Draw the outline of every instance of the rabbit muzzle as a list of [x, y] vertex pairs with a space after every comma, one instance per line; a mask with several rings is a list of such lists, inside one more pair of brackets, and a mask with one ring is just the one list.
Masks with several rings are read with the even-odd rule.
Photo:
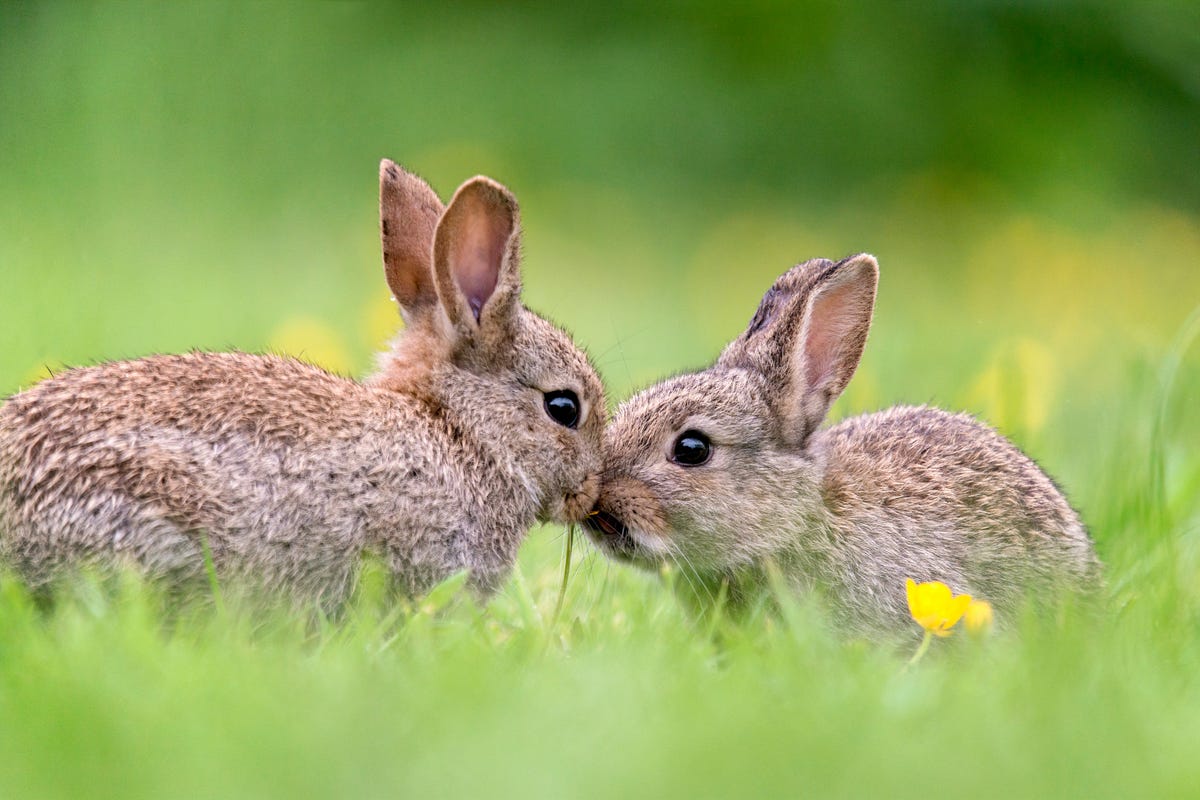
[[590, 511], [598, 500], [600, 492], [600, 478], [598, 474], [591, 474], [586, 477], [579, 486], [572, 490], [568, 490], [560, 497], [551, 502], [542, 514], [543, 521], [551, 521], [571, 524], [583, 522]]
[[667, 526], [661, 503], [650, 487], [642, 481], [626, 476], [613, 477], [606, 475], [598, 501], [584, 520], [584, 524], [592, 538], [606, 553], [619, 560], [654, 569], [663, 562], [669, 551]]

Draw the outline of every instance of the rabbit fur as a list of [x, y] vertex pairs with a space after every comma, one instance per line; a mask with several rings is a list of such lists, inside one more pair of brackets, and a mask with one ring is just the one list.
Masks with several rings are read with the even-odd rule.
[[[164, 355], [69, 370], [9, 399], [0, 410], [0, 556], [34, 586], [45, 585], [66, 565], [125, 563], [175, 584], [204, 577], [206, 546], [219, 576], [233, 575], [330, 605], [345, 599], [363, 554], [374, 553], [386, 563], [398, 591], [414, 596], [459, 570], [469, 570], [471, 585], [485, 597], [507, 576], [526, 530], [537, 521], [572, 521], [582, 517], [596, 499], [605, 404], [601, 382], [588, 360], [566, 333], [520, 304], [518, 203], [506, 188], [482, 176], [465, 182], [446, 207], [424, 181], [385, 159], [380, 168], [381, 230], [386, 278], [406, 324], [372, 377], [360, 383], [291, 358], [235, 352]], [[544, 394], [565, 389], [579, 398], [578, 426], [568, 428], [549, 416]]]
[[[746, 329], [707, 370], [675, 377], [639, 393], [620, 406], [606, 434], [600, 499], [586, 524], [590, 535], [609, 556], [654, 570], [669, 561], [702, 590], [725, 580], [734, 597], [763, 582], [772, 563], [798, 592], [815, 591], [825, 598], [839, 626], [852, 633], [888, 635], [911, 628], [905, 593], [906, 579], [937, 580], [993, 603], [1000, 621], [1010, 619], [1035, 586], [1040, 594], [1095, 587], [1100, 569], [1090, 539], [1075, 511], [1043, 471], [1004, 437], [970, 417], [927, 407], [898, 407], [845, 420], [827, 430], [818, 429], [829, 408], [851, 379], [863, 352], [873, 312], [878, 276], [877, 260], [864, 253], [838, 262], [820, 259], [798, 265], [777, 279]], [[700, 432], [711, 442], [707, 462], [692, 467], [676, 463], [674, 445], [685, 432]]]

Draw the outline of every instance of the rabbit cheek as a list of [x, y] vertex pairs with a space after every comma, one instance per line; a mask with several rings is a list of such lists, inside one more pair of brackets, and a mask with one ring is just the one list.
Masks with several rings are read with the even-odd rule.
[[635, 479], [623, 478], [610, 483], [605, 489], [605, 497], [609, 510], [631, 528], [653, 537], [663, 537], [667, 532], [666, 518], [658, 498], [648, 485]]

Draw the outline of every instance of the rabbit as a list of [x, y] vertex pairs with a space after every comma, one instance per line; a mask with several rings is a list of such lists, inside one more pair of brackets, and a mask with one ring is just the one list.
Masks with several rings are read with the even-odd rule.
[[652, 386], [620, 405], [606, 431], [600, 498], [585, 524], [591, 539], [611, 558], [654, 570], [672, 561], [700, 594], [725, 584], [731, 598], [746, 600], [754, 586], [763, 586], [773, 566], [794, 591], [821, 595], [838, 626], [852, 636], [907, 636], [913, 625], [906, 604], [906, 579], [939, 582], [992, 603], [998, 623], [1011, 620], [1034, 586], [1045, 592], [1069, 589], [1089, 593], [1099, 581], [1099, 563], [1083, 523], [1051, 479], [1013, 444], [973, 418], [929, 407], [899, 407], [851, 418], [823, 431], [819, 426], [857, 368], [872, 320], [879, 266], [872, 255], [862, 254], [837, 262], [818, 258], [798, 265], [776, 280], [744, 331], [709, 368]]
[[68, 370], [10, 398], [0, 410], [0, 555], [31, 587], [46, 586], [65, 567], [77, 564], [126, 565], [175, 586], [206, 577], [208, 569], [334, 607], [346, 599], [364, 554], [382, 560], [397, 592], [413, 597], [461, 570], [479, 597], [486, 599], [508, 575], [526, 531], [537, 521], [577, 521], [596, 501], [606, 407], [601, 379], [567, 333], [521, 305], [519, 264], [520, 226], [517, 201], [505, 187], [483, 176], [464, 182], [446, 207], [426, 182], [385, 159], [380, 168], [381, 231], [386, 280], [406, 324], [370, 378], [360, 383], [291, 358], [235, 352], [162, 355]]

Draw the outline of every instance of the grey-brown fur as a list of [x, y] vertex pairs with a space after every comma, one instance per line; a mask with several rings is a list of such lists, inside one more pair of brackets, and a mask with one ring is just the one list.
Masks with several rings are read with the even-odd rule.
[[[627, 528], [623, 534], [592, 519], [591, 536], [611, 555], [649, 568], [674, 560], [689, 578], [757, 581], [768, 563], [776, 563], [797, 590], [820, 590], [845, 628], [869, 635], [895, 634], [910, 627], [904, 580], [937, 580], [993, 603], [1003, 624], [1030, 594], [1092, 588], [1099, 578], [1099, 566], [1083, 524], [1050, 479], [1009, 441], [972, 418], [931, 408], [899, 407], [850, 419], [822, 431], [818, 425], [852, 376], [862, 353], [873, 310], [879, 268], [872, 256], [860, 255], [841, 262], [811, 261], [789, 270], [767, 293], [747, 329], [708, 370], [677, 377], [643, 391], [622, 405], [606, 434], [601, 496], [595, 509]], [[674, 440], [691, 428], [711, 438], [711, 460], [690, 468], [672, 462]]]
[[[407, 323], [373, 377], [361, 384], [289, 358], [228, 352], [159, 356], [68, 371], [9, 399], [0, 410], [0, 554], [35, 585], [50, 580], [65, 564], [127, 562], [156, 577], [182, 581], [203, 576], [206, 541], [218, 572], [335, 604], [346, 595], [362, 553], [375, 552], [389, 565], [402, 592], [417, 593], [462, 568], [485, 595], [508, 573], [525, 532], [536, 520], [577, 520], [595, 501], [605, 406], [601, 383], [586, 358], [562, 331], [521, 306], [518, 260], [519, 220], [516, 202], [505, 188], [483, 177], [465, 183], [446, 208], [424, 182], [385, 160], [381, 166], [381, 214], [386, 276]], [[584, 408], [578, 429], [567, 429], [547, 416], [542, 392], [564, 389], [576, 392]]]

